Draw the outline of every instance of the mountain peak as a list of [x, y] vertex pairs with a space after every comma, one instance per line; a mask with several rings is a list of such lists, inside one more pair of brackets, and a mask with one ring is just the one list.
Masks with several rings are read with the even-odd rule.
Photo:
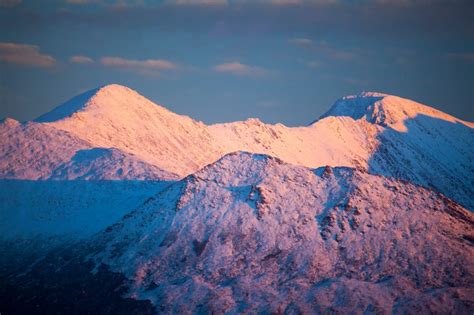
[[36, 119], [37, 122], [54, 122], [77, 116], [78, 113], [88, 111], [102, 112], [109, 111], [120, 111], [120, 112], [133, 110], [133, 108], [141, 109], [144, 107], [153, 107], [165, 109], [148, 100], [137, 92], [125, 86], [117, 84], [109, 84], [85, 92], [69, 100], [45, 114]]
[[293, 170], [296, 170], [307, 174], [310, 170], [302, 166], [292, 165], [284, 162], [278, 158], [265, 154], [253, 153], [242, 151], [236, 151], [231, 153], [226, 154], [216, 162], [208, 165], [197, 172], [193, 176], [202, 180], [211, 181], [218, 184], [232, 186], [253, 185], [259, 182], [264, 178], [277, 178], [288, 177]]
[[319, 118], [321, 119], [332, 116], [337, 117], [343, 116], [350, 117], [356, 120], [364, 119], [373, 124], [384, 126], [388, 126], [399, 131], [407, 131], [404, 122], [408, 119], [414, 119], [418, 116], [425, 116], [450, 122], [466, 124], [471, 127], [473, 125], [463, 121], [436, 109], [411, 100], [392, 95], [376, 92], [361, 92], [360, 94], [345, 96], [336, 101], [332, 107], [324, 114]]
[[9, 127], [13, 127], [21, 124], [20, 122], [12, 118], [7, 117], [5, 118], [0, 120], [0, 125], [4, 125]]

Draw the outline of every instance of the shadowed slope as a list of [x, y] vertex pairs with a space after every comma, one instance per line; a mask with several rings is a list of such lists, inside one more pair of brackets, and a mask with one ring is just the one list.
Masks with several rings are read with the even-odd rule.
[[64, 242], [88, 237], [120, 219], [124, 215], [170, 184], [171, 182], [138, 180], [131, 181], [123, 180], [56, 180], [52, 181], [10, 180], [0, 180], [0, 228], [2, 232], [0, 240], [29, 239], [46, 239], [57, 237]]

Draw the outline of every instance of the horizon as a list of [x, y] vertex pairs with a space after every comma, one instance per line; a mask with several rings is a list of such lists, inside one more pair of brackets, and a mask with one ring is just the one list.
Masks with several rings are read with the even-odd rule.
[[40, 4], [30, 0], [0, 0], [0, 117], [9, 117], [21, 121], [32, 120], [84, 91], [113, 82], [130, 87], [151, 100], [175, 112], [209, 124], [257, 118], [267, 123], [282, 123], [288, 126], [305, 125], [321, 115], [339, 98], [365, 91], [377, 91], [413, 100], [430, 106], [463, 120], [474, 122], [474, 42], [473, 1], [383, 1], [369, 0], [356, 4], [348, 0], [323, 1], [301, 0], [285, 1], [203, 0], [181, 1], [47, 0]]

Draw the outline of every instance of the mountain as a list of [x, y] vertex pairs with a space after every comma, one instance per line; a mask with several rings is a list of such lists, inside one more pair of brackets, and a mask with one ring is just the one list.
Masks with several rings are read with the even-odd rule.
[[[144, 202], [148, 197], [143, 194], [132, 204], [120, 202], [113, 184], [106, 184], [110, 180], [143, 181], [172, 181], [194, 172], [228, 153], [241, 150], [275, 156], [288, 163], [314, 168], [326, 166], [355, 168], [371, 173], [405, 180], [440, 192], [470, 209], [474, 210], [474, 168], [472, 164], [474, 141], [473, 125], [421, 104], [397, 97], [378, 93], [364, 93], [340, 99], [318, 120], [308, 126], [291, 128], [281, 124], [269, 125], [256, 119], [208, 126], [185, 116], [181, 116], [153, 103], [129, 88], [117, 85], [110, 85], [83, 93], [32, 122], [21, 123], [12, 119], [6, 119], [0, 123], [0, 179], [9, 179], [1, 182], [6, 196], [17, 196], [4, 204], [4, 220], [6, 226], [15, 226], [22, 215], [24, 225], [16, 231], [28, 234], [28, 228], [35, 225], [50, 227], [37, 229], [45, 234], [58, 230], [46, 224], [59, 212], [80, 214], [78, 205], [82, 205], [83, 214], [99, 212], [109, 213], [110, 205], [105, 204], [100, 208], [86, 181], [93, 181], [106, 200], [117, 200], [120, 215], [129, 208], [124, 207]], [[35, 184], [30, 181], [43, 180], [76, 181], [65, 185], [62, 193], [59, 185], [54, 194], [48, 192], [48, 184]], [[33, 212], [40, 205], [51, 214], [38, 221], [33, 213], [25, 217], [23, 208]], [[124, 185], [124, 190], [132, 194], [134, 185]], [[45, 194], [31, 194], [32, 186]], [[64, 199], [61, 195], [73, 192], [75, 186], [73, 197]], [[104, 224], [114, 222], [106, 220]]]
[[204, 165], [220, 157], [222, 150], [217, 146], [204, 124], [195, 121], [188, 117], [178, 115], [152, 102], [129, 88], [118, 85], [110, 85], [84, 93], [72, 99], [40, 117], [36, 121], [70, 133], [97, 147], [113, 147], [134, 155], [150, 164], [155, 165], [169, 172], [181, 175], [198, 169]]
[[[195, 121], [188, 117], [175, 114], [145, 98], [129, 88], [118, 85], [109, 85], [83, 94], [36, 119], [42, 125], [64, 131], [96, 147], [116, 148], [160, 169], [183, 177], [193, 173], [204, 166], [217, 160], [225, 154], [239, 150], [272, 155], [292, 164], [315, 168], [327, 165], [353, 167], [366, 170], [372, 173], [407, 180], [439, 191], [470, 209], [474, 209], [473, 195], [474, 171], [471, 161], [474, 154], [474, 125], [424, 105], [402, 98], [379, 93], [365, 93], [345, 97], [337, 101], [326, 114], [307, 127], [288, 127], [281, 124], [271, 125], [255, 119], [239, 122], [209, 125]], [[5, 167], [3, 172], [10, 171]]]
[[348, 312], [363, 313], [405, 313], [415, 310], [422, 313], [468, 313], [474, 309], [474, 266], [472, 262], [474, 215], [442, 195], [426, 188], [349, 168], [327, 167], [314, 170], [299, 166], [290, 165], [270, 156], [239, 152], [228, 155], [157, 194], [151, 201], [133, 211], [92, 239], [91, 258], [97, 266], [105, 265], [128, 279], [130, 290], [127, 295], [139, 300], [149, 300], [161, 313], [252, 313], [269, 312], [312, 313], [327, 310], [336, 313]]
[[6, 119], [0, 123], [0, 243], [3, 253], [0, 258], [0, 311], [8, 313], [102, 313], [106, 314], [201, 313], [442, 313], [471, 314], [474, 310], [474, 248], [474, 166], [474, 125], [413, 101], [372, 91], [338, 99], [326, 114], [303, 128], [266, 124], [257, 119], [210, 125], [171, 112], [124, 86], [108, 85], [79, 95], [30, 123]]

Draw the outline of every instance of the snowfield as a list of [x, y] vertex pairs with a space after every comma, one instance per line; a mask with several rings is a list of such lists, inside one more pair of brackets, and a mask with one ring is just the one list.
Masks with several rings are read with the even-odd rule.
[[474, 125], [414, 101], [371, 91], [341, 98], [323, 116], [304, 127], [266, 124], [257, 119], [209, 125], [172, 112], [123, 86], [113, 84], [85, 92], [29, 123], [6, 118], [0, 124], [0, 245], [4, 251], [0, 261], [0, 312], [11, 313], [186, 313], [302, 313], [405, 314], [409, 313], [470, 314], [474, 313]]

